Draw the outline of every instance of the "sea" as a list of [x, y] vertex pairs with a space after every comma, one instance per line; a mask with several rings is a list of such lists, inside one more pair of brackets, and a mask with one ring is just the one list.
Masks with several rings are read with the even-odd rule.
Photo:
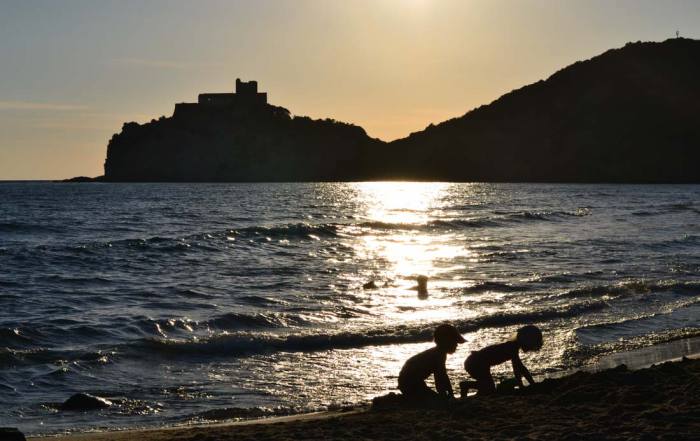
[[[30, 435], [177, 425], [272, 416], [332, 409], [367, 403], [375, 396], [397, 391], [397, 375], [405, 359], [431, 346], [432, 331], [440, 323], [451, 322], [467, 339], [446, 362], [454, 387], [467, 376], [462, 365], [469, 352], [508, 338], [521, 326], [534, 323], [544, 331], [544, 347], [538, 352], [524, 354], [523, 360], [537, 379], [593, 365], [603, 357], [680, 341], [678, 356], [700, 349], [700, 185], [611, 185], [378, 182], [342, 183], [246, 183], [218, 184], [9, 182], [0, 184], [0, 426], [15, 426]], [[114, 404], [105, 410], [61, 411], [60, 403], [80, 391], [107, 398]], [[429, 277], [427, 295], [415, 290], [417, 276]], [[493, 370], [499, 380], [513, 375], [505, 364]]]

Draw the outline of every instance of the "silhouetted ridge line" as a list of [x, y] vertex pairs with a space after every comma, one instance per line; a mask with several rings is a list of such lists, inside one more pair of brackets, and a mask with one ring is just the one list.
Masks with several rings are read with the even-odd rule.
[[698, 116], [700, 93], [700, 41], [685, 39], [674, 39], [659, 43], [629, 43], [623, 48], [610, 50], [589, 60], [575, 63], [555, 73], [546, 80], [529, 85], [504, 95], [490, 104], [473, 110], [464, 115], [427, 128], [391, 144], [395, 152], [403, 152], [402, 159], [390, 162], [396, 170], [401, 170], [407, 178], [425, 179], [438, 175], [441, 179], [463, 181], [600, 182], [700, 182], [700, 168], [694, 166], [700, 159], [700, 128]]
[[700, 182], [700, 81], [700, 41], [678, 38], [661, 42], [631, 43], [584, 61], [579, 61], [542, 80], [513, 91], [484, 106], [391, 143], [370, 138], [361, 127], [332, 120], [313, 120], [307, 117], [292, 117], [287, 109], [268, 104], [266, 94], [257, 92], [257, 83], [237, 81], [236, 93], [201, 94], [197, 103], [178, 103], [172, 117], [163, 117], [145, 124], [128, 123], [109, 141], [104, 176], [96, 179], [108, 181], [339, 181], [409, 179], [413, 180], [555, 182], [604, 182], [675, 183]]

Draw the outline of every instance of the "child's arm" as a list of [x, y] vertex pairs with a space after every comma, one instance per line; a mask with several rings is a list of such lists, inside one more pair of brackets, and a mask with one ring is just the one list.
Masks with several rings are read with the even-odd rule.
[[516, 353], [512, 359], [513, 372], [516, 377], [522, 386], [522, 377], [524, 376], [527, 380], [530, 385], [536, 384], [531, 375], [520, 359], [518, 354]]
[[442, 396], [446, 396], [450, 398], [454, 397], [452, 386], [448, 376], [446, 370], [444, 363], [436, 369], [434, 373], [435, 384], [438, 394]]

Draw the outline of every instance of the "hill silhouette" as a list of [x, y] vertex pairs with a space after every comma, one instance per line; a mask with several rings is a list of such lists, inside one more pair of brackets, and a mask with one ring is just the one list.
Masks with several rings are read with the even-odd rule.
[[608, 51], [587, 61], [578, 62], [559, 71], [548, 78], [509, 93], [460, 117], [443, 122], [391, 144], [392, 152], [403, 152], [399, 161], [392, 161], [392, 172], [411, 179], [438, 179], [464, 181], [597, 182], [700, 182], [700, 40], [672, 39], [661, 43], [629, 43], [622, 48]]
[[144, 124], [128, 123], [109, 142], [104, 176], [97, 179], [109, 181], [345, 181], [375, 179], [404, 179], [461, 181], [584, 182], [700, 182], [700, 41], [679, 38], [660, 42], [631, 43], [560, 70], [548, 78], [504, 95], [493, 102], [389, 144], [369, 137], [361, 127], [335, 121], [290, 116], [288, 109], [267, 104], [265, 94], [257, 94], [257, 83], [237, 82], [237, 94], [202, 94], [198, 104], [178, 104], [173, 116]]

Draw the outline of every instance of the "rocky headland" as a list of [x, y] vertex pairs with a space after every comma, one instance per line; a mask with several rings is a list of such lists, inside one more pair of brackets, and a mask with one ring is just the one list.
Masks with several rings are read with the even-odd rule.
[[313, 120], [307, 117], [291, 116], [287, 109], [268, 104], [264, 93], [257, 93], [257, 83], [237, 80], [235, 93], [200, 95], [198, 103], [177, 103], [172, 117], [163, 117], [142, 125], [132, 122], [124, 124], [121, 132], [114, 135], [108, 145], [104, 181], [317, 181], [362, 179], [372, 177], [364, 171], [364, 165], [372, 150], [382, 146], [383, 142], [369, 138], [361, 127], [330, 120]]
[[235, 93], [200, 95], [198, 102], [177, 104], [173, 115], [143, 124], [128, 122], [108, 143], [104, 176], [95, 179], [102, 181], [343, 181], [395, 179], [457, 181], [700, 183], [700, 54], [700, 41], [679, 38], [660, 42], [633, 42], [585, 61], [575, 63], [538, 82], [513, 91], [462, 116], [426, 128], [403, 139], [388, 143], [369, 137], [361, 127], [328, 119], [318, 120], [293, 115], [285, 108], [268, 104], [266, 94], [257, 92], [257, 83], [237, 81]]

